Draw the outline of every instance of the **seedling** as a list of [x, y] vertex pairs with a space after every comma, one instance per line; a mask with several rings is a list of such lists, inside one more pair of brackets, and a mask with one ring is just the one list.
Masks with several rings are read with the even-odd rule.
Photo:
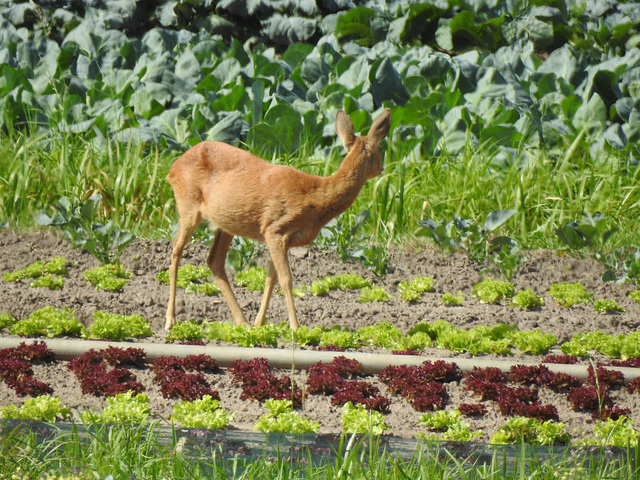
[[482, 302], [489, 303], [495, 303], [503, 299], [512, 297], [514, 294], [515, 288], [513, 284], [509, 282], [493, 280], [489, 278], [485, 278], [473, 287], [474, 296], [480, 298]]
[[519, 416], [515, 416], [506, 420], [505, 424], [498, 429], [498, 432], [491, 437], [490, 443], [505, 444], [510, 444], [523, 442], [535, 445], [547, 445], [568, 444], [570, 440], [569, 434], [564, 431], [564, 424], [551, 421], [546, 421], [542, 422], [538, 419]]
[[61, 276], [69, 273], [66, 267], [67, 261], [64, 257], [56, 257], [47, 262], [37, 261], [23, 269], [20, 269], [3, 275], [4, 282], [17, 282], [27, 278], [35, 278], [30, 284], [31, 287], [47, 287], [56, 290], [61, 288], [64, 284], [64, 280]]
[[358, 300], [362, 303], [373, 302], [386, 302], [392, 297], [386, 293], [382, 287], [364, 287], [361, 291], [361, 295]]
[[94, 314], [94, 321], [89, 328], [87, 334], [89, 338], [108, 339], [118, 341], [139, 337], [148, 337], [152, 335], [150, 324], [141, 316], [136, 314], [130, 315], [123, 315], [105, 312], [106, 311], [96, 311]]
[[354, 406], [351, 402], [347, 402], [342, 408], [342, 420], [343, 432], [349, 434], [354, 433], [380, 435], [386, 430], [390, 427], [384, 423], [385, 417], [382, 413], [372, 410], [367, 410], [365, 406], [361, 404]]
[[544, 306], [544, 300], [539, 296], [535, 295], [533, 289], [520, 290], [514, 297], [509, 305], [520, 308], [522, 310], [529, 310], [537, 308]]
[[166, 343], [181, 342], [196, 342], [203, 341], [204, 337], [204, 326], [194, 321], [189, 321], [185, 322], [177, 322], [165, 338]]
[[72, 308], [67, 308], [57, 309], [52, 306], [48, 306], [35, 312], [29, 317], [14, 324], [10, 330], [13, 335], [28, 337], [29, 336], [45, 336], [49, 338], [64, 336], [82, 336], [85, 332], [85, 328], [83, 324], [78, 321]]
[[585, 288], [580, 282], [572, 283], [563, 282], [561, 283], [553, 284], [548, 292], [555, 300], [558, 305], [569, 307], [577, 303], [586, 304], [593, 300], [593, 296]]
[[88, 423], [116, 424], [141, 424], [148, 421], [149, 413], [149, 397], [144, 393], [133, 394], [131, 391], [119, 394], [106, 399], [107, 405], [100, 414], [88, 410], [82, 413], [83, 420]]
[[253, 291], [264, 291], [265, 284], [267, 273], [266, 269], [259, 267], [250, 267], [237, 273], [234, 279], [235, 284], [241, 287], [245, 287]]
[[117, 263], [113, 264], [105, 264], [90, 270], [84, 272], [83, 275], [84, 279], [96, 287], [97, 290], [121, 291], [124, 286], [126, 285], [133, 274], [125, 269], [121, 264]]
[[346, 273], [336, 276], [328, 276], [318, 281], [314, 281], [309, 289], [312, 294], [316, 296], [327, 293], [331, 290], [361, 289], [367, 287], [372, 287], [373, 285], [370, 281], [357, 274]]
[[4, 407], [0, 407], [0, 418], [7, 419], [14, 419], [53, 422], [57, 420], [70, 420], [72, 416], [72, 412], [69, 408], [62, 406], [62, 400], [57, 397], [52, 397], [48, 395], [42, 395], [37, 397], [26, 399], [21, 407], [15, 405], [11, 405]]
[[603, 314], [608, 314], [621, 312], [625, 312], [625, 309], [617, 304], [614, 300], [608, 299], [599, 299], [594, 302], [594, 307], [597, 312]]
[[55, 276], [50, 274], [45, 274], [33, 280], [29, 285], [34, 288], [44, 287], [48, 288], [52, 290], [57, 290], [61, 289], [64, 284], [64, 278], [59, 276]]
[[629, 293], [629, 297], [631, 298], [640, 304], [640, 290], [636, 290], [634, 291]]
[[457, 306], [461, 305], [464, 299], [461, 292], [459, 291], [457, 295], [453, 295], [453, 294], [449, 292], [443, 293], [441, 301], [444, 305], [449, 306]]
[[[196, 266], [188, 264], [178, 268], [177, 288], [185, 288], [185, 293], [197, 293], [211, 295], [220, 293], [219, 288], [213, 283], [199, 281], [210, 276], [212, 272], [205, 266]], [[156, 275], [157, 280], [165, 284], [169, 285], [169, 271], [165, 270]]]
[[398, 284], [398, 288], [401, 294], [401, 298], [409, 302], [414, 302], [420, 299], [421, 295], [425, 292], [433, 291], [434, 287], [434, 281], [432, 277], [417, 277], [410, 281], [411, 282], [402, 281]]
[[281, 400], [269, 399], [264, 402], [264, 408], [269, 412], [260, 418], [253, 428], [265, 433], [315, 433], [319, 430], [320, 424], [314, 420], [304, 417], [293, 411], [291, 400]]
[[229, 412], [224, 408], [219, 407], [220, 401], [211, 397], [210, 395], [203, 395], [202, 399], [197, 399], [193, 401], [180, 401], [174, 405], [171, 420], [175, 422], [180, 422], [184, 428], [204, 428], [217, 430], [227, 428], [235, 416], [235, 412]]
[[461, 414], [459, 410], [454, 410], [450, 411], [444, 410], [432, 413], [428, 413], [421, 416], [418, 423], [425, 426], [431, 430], [442, 432], [440, 436], [444, 439], [452, 441], [470, 441], [483, 435], [483, 431], [471, 431], [470, 425], [461, 418]]

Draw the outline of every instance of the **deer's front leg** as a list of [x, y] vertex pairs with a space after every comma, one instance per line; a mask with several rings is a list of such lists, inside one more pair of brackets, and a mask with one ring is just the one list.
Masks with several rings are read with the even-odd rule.
[[[266, 237], [265, 239], [270, 252], [272, 263], [277, 273], [277, 277], [283, 290], [285, 298], [289, 319], [291, 329], [296, 330], [299, 326], [297, 319], [292, 292], [292, 282], [287, 250], [284, 237], [274, 236], [272, 237]], [[267, 290], [265, 289], [265, 295]]]

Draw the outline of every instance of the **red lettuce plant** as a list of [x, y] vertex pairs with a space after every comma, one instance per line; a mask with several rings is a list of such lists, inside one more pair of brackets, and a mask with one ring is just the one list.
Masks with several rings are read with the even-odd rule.
[[472, 417], [477, 417], [486, 415], [488, 411], [485, 404], [468, 404], [464, 403], [459, 405], [458, 409], [462, 415]]
[[337, 356], [330, 363], [319, 362], [311, 366], [308, 371], [309, 375], [307, 382], [307, 391], [311, 394], [333, 395], [331, 404], [339, 407], [350, 401], [353, 405], [362, 404], [369, 410], [376, 410], [385, 414], [390, 413], [390, 399], [380, 395], [378, 388], [364, 381], [353, 380], [364, 373], [364, 366], [356, 360], [350, 359], [343, 356]]
[[128, 348], [124, 349], [111, 346], [99, 352], [103, 359], [108, 365], [115, 367], [132, 366], [139, 367], [143, 367], [146, 359], [146, 354], [144, 350], [139, 348]]
[[640, 393], [640, 377], [638, 377], [633, 380], [627, 383], [626, 388], [627, 392], [630, 393]]
[[[158, 357], [151, 366], [155, 376], [153, 381], [159, 385], [163, 398], [178, 398], [185, 401], [192, 401], [200, 399], [205, 395], [209, 395], [214, 399], [220, 400], [218, 391], [212, 389], [202, 372], [218, 372], [217, 364], [213, 358], [205, 354], [191, 355], [185, 357], [169, 356]], [[185, 373], [188, 371], [195, 371], [198, 373]]]
[[609, 391], [605, 386], [601, 385], [600, 387], [590, 386], [582, 386], [571, 389], [566, 396], [573, 410], [578, 411], [586, 411], [599, 410], [605, 407], [613, 407], [613, 401]]
[[44, 342], [38, 342], [28, 345], [23, 342], [17, 347], [0, 350], [0, 378], [21, 397], [27, 395], [35, 397], [40, 395], [53, 393], [53, 389], [50, 385], [40, 381], [33, 377], [32, 363], [37, 361], [46, 362], [50, 362], [54, 360], [54, 355]]
[[567, 364], [575, 364], [578, 362], [578, 358], [574, 356], [570, 355], [548, 355], [543, 358], [542, 363]]
[[624, 385], [624, 376], [622, 372], [614, 370], [607, 369], [599, 365], [596, 366], [595, 371], [592, 365], [590, 365], [587, 370], [588, 371], [587, 384], [592, 386], [603, 385], [609, 388]]
[[68, 363], [67, 368], [74, 373], [81, 383], [81, 389], [83, 393], [98, 396], [114, 396], [120, 393], [124, 393], [130, 390], [135, 394], [144, 391], [144, 387], [141, 383], [136, 381], [136, 376], [127, 369], [117, 368], [108, 371], [102, 354], [92, 349], [87, 352], [83, 355], [76, 357]]
[[229, 370], [234, 376], [233, 383], [242, 384], [243, 393], [241, 395], [241, 399], [253, 399], [260, 401], [270, 398], [278, 400], [291, 400], [293, 408], [300, 408], [302, 405], [302, 390], [296, 387], [295, 383], [287, 376], [278, 379], [272, 372], [267, 359], [263, 358], [256, 358], [248, 361], [236, 360], [230, 364]]
[[527, 385], [536, 385], [542, 387], [547, 387], [557, 391], [567, 390], [581, 385], [583, 383], [576, 377], [560, 372], [556, 373], [551, 371], [548, 367], [542, 365], [530, 366], [516, 365], [511, 367], [510, 372], [511, 380], [515, 383]]

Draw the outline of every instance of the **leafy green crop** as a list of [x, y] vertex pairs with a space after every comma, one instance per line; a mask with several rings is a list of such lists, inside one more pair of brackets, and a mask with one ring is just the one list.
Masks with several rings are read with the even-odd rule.
[[16, 270], [16, 271], [3, 274], [3, 280], [6, 282], [13, 282], [28, 278], [35, 278], [40, 277], [46, 274], [66, 275], [68, 272], [66, 266], [68, 262], [64, 257], [55, 257], [47, 262], [41, 261], [37, 261], [23, 269]]
[[370, 281], [357, 274], [346, 273], [336, 276], [328, 276], [318, 281], [314, 281], [309, 289], [312, 294], [316, 296], [327, 293], [331, 290], [361, 289], [367, 287], [371, 288], [373, 285]]
[[514, 295], [510, 304], [512, 306], [520, 308], [522, 310], [529, 310], [537, 308], [544, 306], [544, 300], [539, 296], [535, 295], [533, 289], [529, 288], [518, 292]]
[[511, 282], [499, 281], [488, 278], [484, 278], [482, 281], [473, 286], [474, 296], [479, 298], [486, 303], [494, 303], [513, 296], [515, 291], [515, 287]]
[[585, 288], [580, 282], [573, 283], [563, 282], [551, 286], [549, 293], [556, 301], [556, 303], [562, 306], [569, 307], [577, 303], [586, 304], [593, 300], [593, 296]]
[[224, 408], [219, 407], [220, 402], [209, 395], [205, 395], [201, 398], [193, 401], [180, 401], [174, 405], [171, 420], [175, 422], [180, 422], [184, 428], [202, 428], [218, 430], [228, 427], [235, 416], [235, 412], [229, 412]]
[[357, 300], [362, 303], [373, 302], [386, 302], [392, 297], [381, 287], [377, 287], [365, 287], [361, 289], [361, 295]]
[[537, 330], [525, 331], [519, 331], [513, 332], [510, 338], [514, 346], [522, 353], [530, 353], [533, 355], [540, 355], [545, 353], [557, 344], [557, 338], [553, 335], [548, 333], [544, 333], [536, 329]]
[[413, 302], [419, 300], [422, 294], [423, 293], [433, 291], [434, 287], [434, 282], [433, 278], [424, 276], [413, 278], [410, 282], [402, 281], [398, 284], [398, 288], [401, 294], [401, 298], [409, 302]]
[[541, 421], [537, 419], [518, 416], [506, 420], [505, 425], [501, 426], [498, 430], [491, 438], [490, 443], [505, 444], [519, 443], [523, 442], [535, 445], [556, 445], [561, 444], [565, 445], [569, 443], [570, 437], [568, 433], [564, 432], [564, 424], [551, 421]]
[[361, 328], [357, 332], [358, 337], [364, 345], [375, 345], [386, 349], [401, 350], [405, 349], [405, 337], [400, 330], [389, 322], [381, 322], [381, 323]]
[[640, 304], [640, 290], [636, 290], [629, 293], [629, 297], [631, 298]]
[[205, 333], [203, 325], [193, 321], [188, 321], [184, 322], [177, 322], [167, 335], [165, 339], [166, 343], [181, 342], [186, 342], [203, 341]]
[[449, 292], [445, 292], [442, 296], [442, 300], [441, 298], [442, 303], [448, 306], [457, 306], [461, 305], [464, 299], [461, 292], [458, 292], [457, 296]]
[[318, 326], [314, 327], [310, 329], [307, 325], [302, 325], [296, 330], [292, 331], [293, 341], [301, 346], [310, 345], [317, 345], [320, 343], [321, 339], [324, 329]]
[[262, 291], [264, 290], [267, 273], [266, 269], [254, 266], [237, 273], [234, 279], [235, 284], [239, 286], [248, 288], [249, 290], [258, 291]]
[[19, 321], [12, 326], [10, 330], [13, 335], [26, 337], [31, 336], [45, 336], [49, 338], [64, 336], [70, 336], [77, 337], [85, 335], [85, 328], [83, 324], [78, 321], [72, 308], [67, 308], [57, 309], [52, 306], [49, 306], [32, 313], [30, 317]]
[[264, 407], [268, 413], [260, 418], [254, 426], [254, 428], [264, 433], [315, 433], [319, 430], [320, 424], [315, 421], [305, 417], [302, 417], [297, 413], [293, 411], [291, 400], [283, 400], [267, 399], [264, 403]]
[[434, 413], [423, 414], [420, 418], [418, 423], [427, 427], [431, 430], [441, 431], [441, 438], [452, 441], [463, 441], [467, 442], [483, 435], [483, 431], [471, 431], [470, 425], [461, 418], [461, 414], [459, 410], [455, 410], [449, 411], [445, 410], [441, 410]]
[[72, 412], [69, 408], [62, 406], [62, 400], [57, 397], [52, 397], [48, 395], [41, 395], [41, 396], [26, 399], [21, 407], [14, 405], [4, 407], [0, 407], [0, 418], [9, 419], [31, 420], [36, 421], [54, 422], [58, 420], [70, 420], [72, 416]]
[[130, 391], [106, 398], [107, 406], [99, 413], [87, 410], [82, 413], [83, 420], [88, 423], [117, 424], [142, 424], [148, 421], [149, 413], [149, 397], [144, 393], [140, 393], [135, 395]]
[[[186, 293], [194, 293], [210, 295], [219, 294], [220, 290], [214, 283], [206, 282], [201, 282], [200, 280], [208, 277], [212, 274], [208, 267], [204, 266], [196, 266], [189, 264], [178, 267], [177, 284], [177, 288], [184, 288]], [[169, 285], [169, 270], [163, 270], [156, 277], [157, 280], [165, 284]]]
[[255, 326], [251, 328], [247, 328], [241, 325], [235, 325], [229, 322], [209, 322], [204, 327], [204, 333], [208, 336], [209, 340], [221, 340], [225, 342], [234, 342], [243, 347], [253, 347], [258, 345], [275, 347], [279, 338], [289, 329], [288, 325], [284, 322], [279, 325], [273, 324], [267, 324], [260, 326]]
[[599, 313], [606, 313], [625, 312], [625, 309], [617, 304], [614, 300], [608, 299], [599, 299], [594, 302], [594, 306], [595, 310]]
[[324, 346], [329, 345], [333, 345], [344, 348], [359, 348], [361, 345], [359, 339], [359, 335], [355, 332], [347, 330], [342, 330], [338, 325], [330, 329], [323, 332], [320, 339], [320, 345]]
[[595, 351], [613, 358], [620, 358], [624, 359], [633, 358], [640, 358], [640, 332], [635, 332], [625, 335], [621, 334], [615, 337], [597, 330], [596, 331], [577, 334], [570, 341], [563, 343], [560, 347], [563, 353], [576, 356], [589, 356], [591, 351]]
[[48, 288], [52, 290], [57, 290], [61, 289], [64, 284], [64, 278], [59, 276], [55, 276], [50, 274], [45, 274], [34, 279], [29, 285], [34, 288], [43, 287]]
[[0, 330], [11, 327], [13, 325], [18, 321], [10, 314], [6, 312], [3, 313], [0, 313]]
[[120, 291], [128, 282], [133, 275], [132, 273], [127, 271], [119, 262], [114, 264], [105, 264], [90, 270], [83, 272], [84, 279], [96, 287], [96, 289], [101, 290]]
[[640, 434], [633, 426], [635, 421], [625, 415], [621, 415], [618, 419], [614, 420], [610, 419], [603, 421], [597, 421], [593, 431], [593, 438], [583, 440], [580, 444], [587, 445], [614, 446], [633, 449], [638, 447]]
[[136, 238], [130, 231], [118, 229], [110, 220], [103, 224], [96, 221], [103, 196], [95, 193], [84, 202], [74, 206], [66, 196], [61, 197], [55, 207], [57, 212], [49, 216], [45, 211], [41, 211], [36, 218], [39, 225], [56, 227], [62, 230], [63, 237], [76, 248], [81, 248], [93, 254], [101, 263], [106, 264], [118, 263], [119, 256], [126, 247]]
[[389, 427], [385, 423], [385, 416], [380, 412], [373, 410], [367, 410], [363, 404], [357, 404], [355, 407], [351, 402], [347, 402], [342, 408], [342, 415], [341, 420], [344, 433], [349, 434], [357, 433], [364, 434], [382, 435]]
[[94, 313], [94, 322], [88, 327], [87, 336], [91, 338], [108, 339], [118, 341], [139, 337], [148, 337], [152, 335], [150, 324], [141, 316], [136, 314], [130, 315], [123, 315], [105, 312], [99, 310]]

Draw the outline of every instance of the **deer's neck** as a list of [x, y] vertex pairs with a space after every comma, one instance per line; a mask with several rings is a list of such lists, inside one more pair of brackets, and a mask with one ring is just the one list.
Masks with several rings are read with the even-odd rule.
[[341, 214], [351, 206], [357, 197], [367, 179], [365, 171], [359, 155], [354, 155], [352, 151], [342, 162], [340, 169], [330, 176], [323, 179], [322, 186], [319, 190], [320, 198], [327, 216], [327, 221]]

